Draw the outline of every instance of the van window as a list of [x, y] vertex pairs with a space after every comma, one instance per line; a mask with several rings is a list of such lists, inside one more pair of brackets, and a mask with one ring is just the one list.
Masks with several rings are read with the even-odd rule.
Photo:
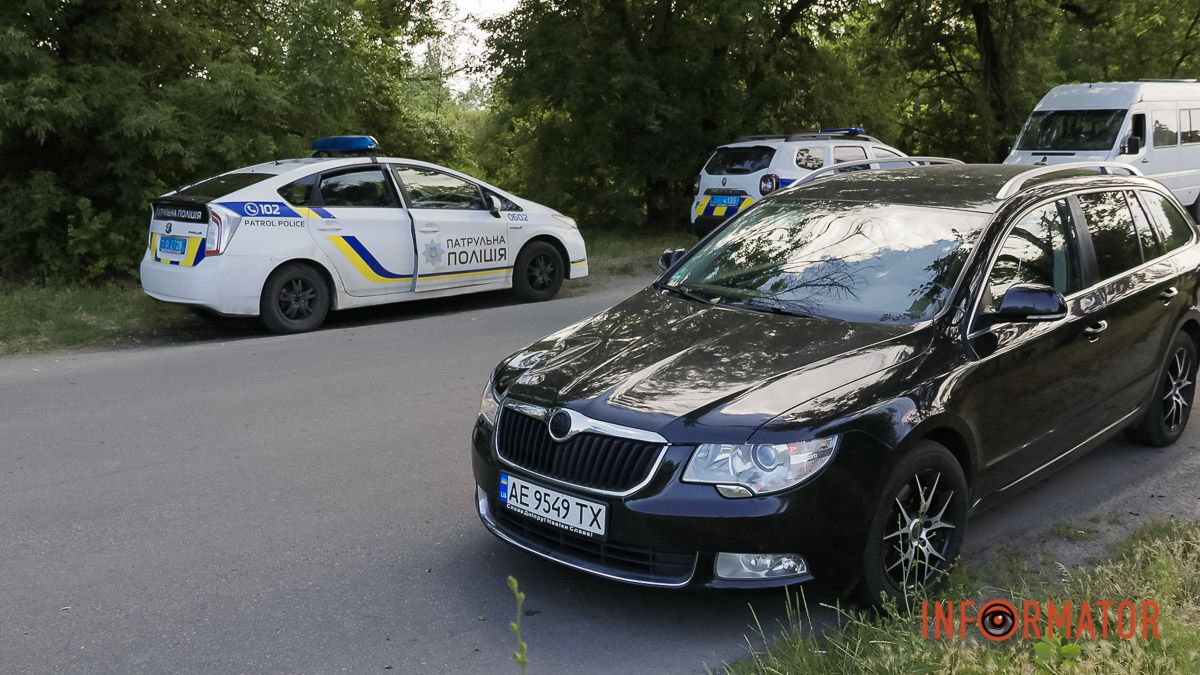
[[1118, 190], [1078, 195], [1078, 200], [1093, 245], [1100, 278], [1107, 279], [1117, 276], [1143, 263], [1132, 216], [1123, 193]]
[[1190, 110], [1180, 110], [1181, 141], [1183, 144], [1196, 143], [1200, 143], [1200, 109], [1192, 109]]
[[1036, 111], [1032, 113], [1022, 132], [1017, 146], [1018, 150], [1104, 151], [1113, 149], [1127, 110], [1057, 110], [1053, 111]]
[[1172, 110], [1155, 110], [1153, 114], [1153, 147], [1161, 148], [1178, 145], [1178, 128], [1176, 118], [1176, 112]]
[[718, 148], [706, 165], [704, 170], [711, 175], [741, 175], [753, 173], [769, 168], [775, 153], [775, 149], [768, 146], [751, 146], [747, 147], [724, 147]]
[[1193, 233], [1192, 228], [1188, 221], [1188, 217], [1182, 213], [1167, 199], [1158, 193], [1144, 190], [1139, 192], [1144, 206], [1158, 226], [1164, 249], [1170, 251], [1185, 245], [1192, 240]]

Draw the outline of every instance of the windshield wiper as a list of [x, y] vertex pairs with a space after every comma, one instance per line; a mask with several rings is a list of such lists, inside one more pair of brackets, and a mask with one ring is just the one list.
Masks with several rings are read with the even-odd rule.
[[715, 303], [712, 299], [705, 298], [699, 295], [685, 287], [672, 285], [657, 281], [652, 284], [654, 288], [667, 291], [688, 299], [708, 305]]
[[799, 309], [793, 309], [786, 306], [784, 301], [774, 300], [761, 296], [752, 296], [733, 301], [727, 301], [721, 304], [778, 314], [806, 318], [813, 318], [826, 319], [830, 318]]

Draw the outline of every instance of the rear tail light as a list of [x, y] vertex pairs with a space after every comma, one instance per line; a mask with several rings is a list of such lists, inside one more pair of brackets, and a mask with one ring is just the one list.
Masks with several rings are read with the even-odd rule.
[[219, 214], [215, 211], [210, 211], [210, 223], [207, 230], [205, 256], [221, 255], [221, 248], [223, 221]]
[[693, 194], [697, 196], [700, 192], [701, 184], [701, 178], [698, 174], [694, 179], [693, 186]]
[[760, 177], [759, 188], [760, 194], [764, 196], [770, 194], [779, 188], [779, 176], [772, 174], [767, 174]]

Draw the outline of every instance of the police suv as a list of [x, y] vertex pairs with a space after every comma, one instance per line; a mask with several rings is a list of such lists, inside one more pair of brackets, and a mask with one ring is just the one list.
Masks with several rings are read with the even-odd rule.
[[312, 145], [315, 157], [274, 161], [236, 170], [185, 187], [154, 200], [147, 249], [140, 268], [143, 289], [151, 297], [229, 316], [259, 316], [268, 328], [279, 333], [303, 332], [319, 327], [329, 310], [509, 288], [522, 300], [539, 301], [553, 298], [564, 279], [577, 279], [589, 274], [584, 241], [572, 218], [450, 169], [414, 160], [375, 156], [379, 144], [369, 135], [318, 138]]
[[[708, 160], [694, 182], [694, 197], [691, 213], [692, 230], [701, 237], [761, 198], [825, 166], [847, 162], [860, 162], [867, 159], [906, 157], [904, 153], [865, 134], [865, 129], [855, 127], [797, 132], [786, 135], [755, 135], [742, 137], [733, 143], [718, 147]], [[881, 167], [859, 164], [856, 170]]]

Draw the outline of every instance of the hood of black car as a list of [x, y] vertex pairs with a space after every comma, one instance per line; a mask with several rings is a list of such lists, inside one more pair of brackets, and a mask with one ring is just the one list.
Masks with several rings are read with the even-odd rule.
[[714, 440], [714, 428], [724, 437], [741, 435], [819, 395], [912, 358], [929, 344], [930, 333], [904, 324], [856, 323], [776, 314], [698, 302], [647, 288], [612, 308], [551, 335], [510, 358], [497, 372], [497, 383], [509, 398], [550, 406], [568, 406], [595, 418], [657, 431], [677, 442], [689, 436]]

